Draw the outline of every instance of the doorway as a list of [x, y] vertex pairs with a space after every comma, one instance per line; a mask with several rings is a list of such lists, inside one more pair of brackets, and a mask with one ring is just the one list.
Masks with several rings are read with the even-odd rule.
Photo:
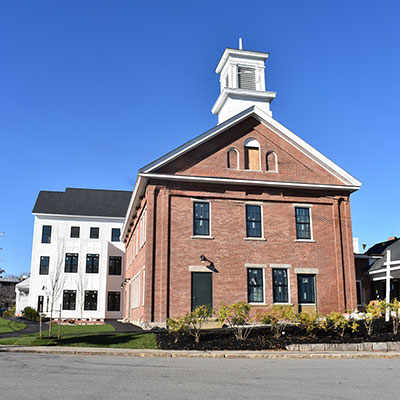
[[212, 272], [192, 272], [192, 280], [191, 295], [192, 293], [191, 302], [191, 307], [193, 311], [197, 306], [206, 305], [212, 309]]

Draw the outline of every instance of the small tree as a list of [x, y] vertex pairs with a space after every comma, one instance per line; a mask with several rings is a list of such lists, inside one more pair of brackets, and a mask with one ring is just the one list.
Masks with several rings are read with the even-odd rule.
[[314, 312], [306, 312], [302, 311], [296, 315], [296, 321], [305, 327], [307, 334], [311, 335], [312, 337], [316, 337], [316, 332], [319, 330], [326, 330], [326, 321], [322, 318], [320, 317], [318, 313]]
[[371, 336], [373, 332], [373, 328], [377, 318], [381, 316], [382, 312], [381, 304], [375, 302], [367, 305], [366, 304], [365, 311], [365, 316], [363, 320], [363, 322], [367, 332], [367, 336], [369, 337]]
[[249, 304], [245, 302], [237, 302], [229, 306], [223, 305], [218, 310], [216, 319], [219, 323], [228, 325], [233, 331], [235, 338], [242, 341], [246, 340], [254, 326], [252, 319], [250, 317], [250, 310], [251, 308]]
[[207, 320], [209, 318], [213, 316], [213, 310], [209, 307], [205, 305], [201, 305], [196, 307], [189, 315], [188, 322], [189, 322], [188, 327], [188, 333], [194, 337], [196, 343], [200, 342], [201, 331], [202, 327]]
[[189, 324], [189, 314], [186, 314], [186, 315], [182, 317], [172, 318], [168, 318], [167, 323], [167, 328], [169, 332], [170, 333], [174, 335], [174, 343], [177, 343], [181, 334], [186, 333], [188, 332]]
[[392, 303], [389, 304], [390, 314], [392, 319], [393, 327], [393, 334], [395, 337], [398, 333], [399, 329], [399, 320], [400, 306], [400, 302], [396, 299], [394, 299]]
[[60, 242], [60, 245], [58, 249], [57, 261], [49, 276], [49, 283], [48, 294], [50, 298], [50, 310], [49, 333], [50, 338], [52, 334], [52, 329], [53, 313], [55, 309], [55, 302], [60, 296], [62, 292], [64, 286], [65, 280], [65, 276], [62, 271], [64, 264], [64, 253], [65, 247], [64, 242]]
[[351, 320], [350, 318], [346, 318], [345, 315], [338, 312], [333, 311], [326, 316], [327, 327], [336, 330], [343, 341], [347, 329], [351, 329], [352, 332], [357, 332], [359, 325], [355, 320]]
[[287, 305], [272, 305], [269, 310], [261, 314], [257, 314], [257, 318], [264, 324], [271, 324], [271, 329], [274, 333], [274, 336], [278, 339], [282, 334], [287, 325], [292, 324], [295, 320], [295, 314], [293, 306]]

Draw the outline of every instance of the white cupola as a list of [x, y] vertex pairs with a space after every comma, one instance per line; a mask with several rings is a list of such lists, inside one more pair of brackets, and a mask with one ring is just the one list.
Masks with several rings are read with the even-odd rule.
[[212, 113], [218, 115], [218, 124], [255, 105], [272, 117], [270, 109], [270, 104], [276, 96], [276, 92], [266, 91], [265, 74], [265, 66], [264, 64], [270, 53], [265, 53], [241, 50], [241, 39], [239, 45], [240, 49], [236, 49], [226, 48], [216, 68], [216, 73], [220, 75], [220, 94], [212, 109]]

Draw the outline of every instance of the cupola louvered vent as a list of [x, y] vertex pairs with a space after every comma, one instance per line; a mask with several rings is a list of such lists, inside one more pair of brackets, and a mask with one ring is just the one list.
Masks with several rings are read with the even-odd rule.
[[255, 68], [243, 67], [239, 66], [238, 69], [238, 74], [239, 88], [244, 89], [252, 90], [256, 90]]

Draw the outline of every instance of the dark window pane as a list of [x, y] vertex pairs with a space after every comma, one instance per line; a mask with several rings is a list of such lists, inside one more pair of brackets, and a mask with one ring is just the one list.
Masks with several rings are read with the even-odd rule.
[[108, 292], [108, 300], [107, 311], [120, 311], [120, 292]]
[[64, 290], [63, 293], [63, 310], [75, 310], [76, 308], [76, 291], [74, 290]]
[[262, 237], [261, 220], [261, 206], [255, 205], [246, 205], [246, 233], [247, 237]]
[[78, 254], [74, 254], [68, 253], [66, 254], [65, 265], [65, 272], [68, 273], [77, 273], [78, 265]]
[[295, 208], [296, 220], [296, 238], [299, 239], [311, 239], [310, 218], [310, 209], [308, 208], [303, 208], [297, 207]]
[[110, 256], [109, 259], [109, 275], [121, 275], [121, 271], [122, 257], [118, 256]]
[[299, 304], [315, 303], [315, 275], [298, 275], [298, 300]]
[[98, 273], [99, 267], [99, 255], [97, 254], [87, 254], [86, 265], [86, 273]]
[[360, 281], [356, 281], [357, 298], [357, 305], [362, 305], [362, 282]]
[[194, 202], [194, 235], [202, 235], [209, 236], [209, 203], [203, 202]]
[[97, 310], [97, 291], [85, 291], [85, 297], [84, 306], [84, 310]]
[[97, 227], [91, 227], [90, 230], [90, 238], [93, 239], [98, 239], [99, 237], [99, 228]]
[[118, 228], [112, 228], [112, 230], [111, 241], [116, 242], [118, 242], [120, 237], [120, 229]]
[[49, 273], [49, 257], [47, 256], [41, 256], [40, 259], [40, 267], [39, 274], [42, 275], [48, 275]]
[[264, 299], [263, 276], [263, 269], [250, 269], [250, 267], [247, 271], [248, 275], [248, 303], [263, 303]]
[[79, 238], [80, 236], [80, 227], [71, 227], [71, 232], [70, 237], [73, 238]]
[[273, 292], [274, 302], [279, 303], [284, 303], [288, 302], [288, 271], [285, 269], [273, 269]]
[[52, 227], [50, 226], [43, 226], [42, 229], [42, 243], [51, 243], [51, 233]]

